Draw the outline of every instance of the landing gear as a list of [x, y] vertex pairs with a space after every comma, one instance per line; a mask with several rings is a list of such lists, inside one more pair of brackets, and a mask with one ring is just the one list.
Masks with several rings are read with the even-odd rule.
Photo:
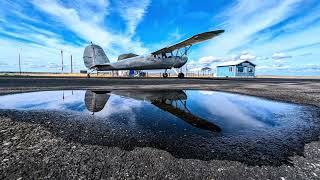
[[184, 77], [184, 73], [179, 73], [178, 76], [179, 79], [183, 79]]
[[[87, 78], [90, 78], [90, 74], [91, 74], [95, 71], [97, 70], [94, 69], [92, 70], [88, 73], [87, 74]], [[98, 70], [97, 72], [97, 77], [98, 75]]]
[[181, 68], [179, 74], [178, 72], [174, 67], [170, 68], [177, 74], [179, 79], [185, 78], [184, 77], [184, 73], [182, 73]]
[[168, 76], [167, 69], [164, 70], [166, 71], [162, 74], [163, 78], [167, 78]]
[[168, 72], [167, 74], [166, 72], [162, 74], [163, 78], [167, 78], [168, 76]]

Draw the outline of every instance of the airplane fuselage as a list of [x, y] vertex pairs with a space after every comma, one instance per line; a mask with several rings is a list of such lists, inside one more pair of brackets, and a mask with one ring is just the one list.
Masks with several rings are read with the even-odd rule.
[[165, 69], [178, 68], [182, 67], [187, 61], [189, 59], [185, 56], [173, 56], [165, 58], [159, 57], [160, 56], [148, 55], [144, 55], [142, 56], [138, 56], [111, 63], [96, 65], [98, 66], [92, 67], [96, 70], [100, 71], [121, 70], [142, 70], [161, 69]]

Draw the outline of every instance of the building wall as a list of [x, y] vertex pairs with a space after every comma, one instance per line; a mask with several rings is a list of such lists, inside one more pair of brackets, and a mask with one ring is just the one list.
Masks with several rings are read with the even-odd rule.
[[[222, 67], [217, 67], [217, 77], [235, 77], [235, 72], [236, 74], [235, 70], [236, 70], [235, 66], [224, 66]], [[229, 70], [233, 69], [232, 70], [232, 71]]]
[[[235, 77], [254, 77], [255, 75], [255, 66], [251, 65], [253, 64], [247, 63], [242, 63], [236, 66], [236, 72]], [[239, 72], [239, 69], [242, 68], [243, 72]], [[251, 71], [253, 72], [249, 72], [249, 69], [253, 70]]]
[[[235, 66], [229, 66], [217, 67], [217, 77], [255, 77], [255, 66], [254, 66], [250, 63], [245, 62]], [[252, 71], [253, 72], [249, 72], [249, 67]], [[241, 70], [242, 68], [242, 72], [240, 72]]]

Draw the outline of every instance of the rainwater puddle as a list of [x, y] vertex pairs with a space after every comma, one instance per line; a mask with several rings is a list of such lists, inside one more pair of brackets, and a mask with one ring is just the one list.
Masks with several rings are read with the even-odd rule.
[[117, 147], [127, 150], [132, 150], [136, 147], [150, 147], [163, 150], [178, 158], [209, 160], [213, 159], [239, 161], [251, 165], [278, 165], [290, 163], [290, 156], [303, 154], [305, 144], [318, 140], [320, 127], [319, 108], [273, 101], [255, 97], [212, 91], [180, 90], [154, 91], [101, 91], [81, 90], [73, 91], [49, 91], [26, 93], [0, 96], [0, 116], [9, 117], [16, 121], [28, 122], [42, 125], [55, 134], [67, 140], [87, 144]]

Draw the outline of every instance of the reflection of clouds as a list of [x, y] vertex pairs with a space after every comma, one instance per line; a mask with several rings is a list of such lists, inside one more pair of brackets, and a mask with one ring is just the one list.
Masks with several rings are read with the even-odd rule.
[[[249, 115], [249, 114], [246, 110], [241, 108], [241, 103], [235, 103], [228, 99], [229, 94], [222, 93], [218, 92], [206, 91], [201, 91], [199, 92], [205, 96], [200, 96], [197, 98], [200, 103], [201, 107], [205, 109], [210, 113], [213, 115], [223, 117], [225, 122], [235, 124], [242, 124], [248, 126], [261, 127], [265, 126], [265, 124], [256, 119]], [[235, 97], [233, 98], [239, 98], [237, 97], [239, 96]]]
[[8, 109], [31, 110], [66, 110], [73, 111], [75, 110], [80, 112], [81, 108], [76, 108], [70, 105], [76, 105], [80, 106], [83, 104], [83, 100], [78, 97], [84, 97], [84, 91], [73, 91], [73, 96], [71, 91], [44, 91], [42, 92], [36, 92], [17, 94], [10, 95], [0, 96], [0, 103], [1, 109]]
[[[84, 112], [88, 114], [93, 114], [87, 110], [84, 103], [85, 91], [72, 91], [67, 91], [47, 91], [26, 93], [0, 96], [0, 105], [1, 109], [7, 109], [30, 110], [62, 110], [80, 112]], [[110, 120], [110, 117], [114, 115], [122, 118], [116, 118], [122, 120], [130, 125], [135, 125], [137, 115], [134, 111], [134, 109], [140, 108], [143, 106], [142, 101], [120, 97], [120, 96], [112, 94], [103, 109], [99, 112], [94, 113], [94, 116], [107, 120]]]
[[215, 93], [212, 91], [199, 91], [199, 93], [206, 95], [211, 95]]
[[102, 118], [106, 120], [109, 120], [111, 116], [116, 115], [121, 116], [124, 121], [130, 125], [135, 125], [136, 123], [136, 118], [137, 116], [133, 109], [137, 109], [143, 107], [143, 102], [138, 100], [123, 98], [117, 95], [111, 94], [111, 95], [107, 103], [103, 109], [99, 112], [95, 113], [95, 116]]
[[[222, 127], [233, 129], [235, 128], [256, 127], [266, 127], [281, 124], [281, 121], [274, 117], [295, 111], [295, 105], [266, 100], [259, 98], [234, 94], [210, 91], [187, 91], [188, 95], [188, 101], [187, 99], [188, 108], [195, 113], [208, 119], [214, 118], [218, 120]], [[37, 92], [0, 96], [0, 109], [37, 110], [52, 110], [65, 111], [80, 112], [86, 115], [93, 114], [88, 110], [87, 110], [84, 102], [85, 96], [85, 91], [71, 91], [47, 91], [43, 92]], [[101, 111], [94, 113], [94, 116], [107, 121], [119, 121], [119, 123], [124, 123], [130, 126], [135, 126], [137, 119], [143, 117], [142, 110], [150, 103], [130, 98], [124, 97], [111, 93], [109, 98], [104, 107]], [[140, 99], [144, 99], [139, 96], [139, 94], [135, 94]], [[107, 96], [101, 96], [105, 98]]]

